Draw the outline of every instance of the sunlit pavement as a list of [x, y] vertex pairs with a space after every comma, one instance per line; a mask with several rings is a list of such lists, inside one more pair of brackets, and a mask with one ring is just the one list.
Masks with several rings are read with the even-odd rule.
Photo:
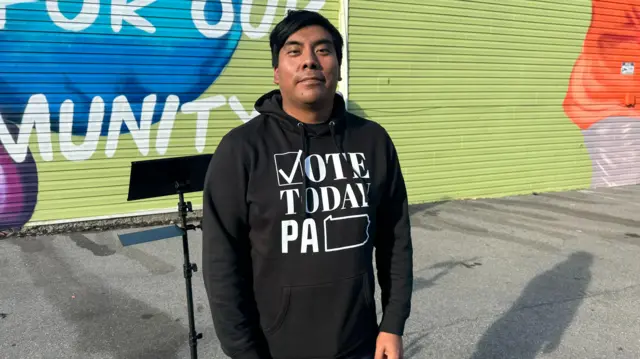
[[[640, 186], [625, 187], [470, 201], [456, 201], [428, 204], [413, 208], [415, 260], [415, 286], [412, 315], [408, 324], [405, 339], [406, 358], [518, 358], [639, 358], [640, 352]], [[181, 238], [164, 240], [123, 248], [113, 231], [31, 238], [9, 238], [0, 241], [0, 358], [17, 358], [189, 358], [188, 325]], [[214, 334], [200, 271], [193, 276], [196, 327], [205, 337], [197, 343], [199, 358], [224, 358]], [[190, 253], [194, 262], [201, 264], [200, 232], [191, 232]]]

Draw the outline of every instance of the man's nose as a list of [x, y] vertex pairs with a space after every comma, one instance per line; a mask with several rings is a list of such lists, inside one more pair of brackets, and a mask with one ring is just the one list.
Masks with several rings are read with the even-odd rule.
[[307, 51], [305, 54], [303, 65], [303, 69], [317, 69], [319, 68], [319, 64], [318, 59], [315, 53], [311, 50], [312, 51]]

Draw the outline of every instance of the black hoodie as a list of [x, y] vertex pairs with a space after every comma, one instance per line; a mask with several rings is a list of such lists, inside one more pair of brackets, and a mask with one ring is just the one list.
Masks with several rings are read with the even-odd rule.
[[[224, 353], [234, 359], [323, 359], [346, 358], [373, 352], [377, 333], [381, 331], [402, 335], [409, 314], [412, 289], [412, 247], [406, 190], [395, 147], [387, 133], [380, 125], [347, 112], [342, 97], [336, 94], [333, 113], [326, 123], [314, 125], [303, 124], [282, 111], [282, 95], [276, 90], [263, 95], [254, 105], [261, 115], [225, 134], [215, 152], [206, 175], [203, 206], [203, 274], [216, 332]], [[382, 300], [382, 321], [377, 324], [373, 262], [374, 249]]]

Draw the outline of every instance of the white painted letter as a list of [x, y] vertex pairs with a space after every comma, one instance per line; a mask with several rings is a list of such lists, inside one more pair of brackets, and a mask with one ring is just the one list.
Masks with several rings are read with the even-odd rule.
[[[319, 11], [323, 8], [325, 4], [325, 0], [309, 0], [309, 2], [306, 7], [305, 10], [318, 12]], [[296, 10], [297, 8], [297, 0], [288, 0], [286, 4], [285, 11], [285, 17], [289, 10]]]
[[262, 20], [258, 27], [253, 27], [250, 22], [251, 13], [253, 0], [244, 0], [242, 5], [241, 14], [241, 24], [244, 32], [250, 39], [259, 39], [265, 36], [273, 23], [278, 4], [278, 0], [269, 0]]
[[301, 245], [301, 253], [307, 253], [307, 247], [312, 245], [313, 252], [319, 252], [318, 245], [317, 230], [315, 220], [311, 218], [306, 218], [303, 223]]
[[196, 130], [195, 145], [198, 152], [202, 153], [205, 147], [207, 130], [210, 111], [216, 108], [223, 106], [226, 102], [225, 96], [218, 95], [217, 96], [209, 97], [191, 102], [182, 105], [181, 112], [185, 114], [192, 114], [197, 113]]
[[166, 100], [164, 110], [160, 121], [156, 139], [156, 150], [158, 154], [163, 155], [166, 153], [169, 143], [174, 123], [180, 102], [179, 97], [175, 95], [169, 95]]
[[71, 19], [62, 14], [59, 8], [58, 0], [46, 0], [46, 6], [51, 20], [58, 26], [66, 30], [75, 31], [81, 31], [86, 29], [93, 24], [99, 15], [100, 5], [100, 0], [84, 0], [82, 8], [77, 16]]
[[222, 15], [218, 23], [214, 25], [209, 24], [206, 20], [204, 11], [207, 0], [193, 0], [191, 10], [193, 23], [203, 36], [210, 38], [218, 38], [227, 34], [233, 25], [234, 19], [234, 9], [231, 0], [216, 0], [221, 2], [222, 6]]
[[288, 253], [288, 243], [296, 240], [298, 236], [298, 223], [294, 220], [286, 220], [281, 222], [281, 229], [282, 253]]
[[7, 17], [6, 12], [6, 8], [8, 5], [12, 5], [22, 3], [24, 3], [35, 2], [39, 0], [0, 0], [0, 30], [5, 28], [4, 27], [6, 22]]
[[87, 130], [84, 141], [81, 145], [75, 145], [72, 140], [72, 132], [74, 116], [74, 103], [70, 100], [63, 101], [60, 111], [60, 133], [59, 142], [61, 153], [67, 160], [74, 161], [81, 161], [89, 159], [94, 153], [97, 148], [101, 131], [101, 127], [104, 119], [105, 111], [104, 101], [100, 96], [95, 96], [92, 101], [90, 110]]
[[258, 116], [260, 113], [254, 108], [251, 114], [246, 111], [236, 96], [229, 97], [229, 104], [232, 109], [240, 119], [242, 121], [245, 123]]
[[22, 163], [25, 159], [27, 154], [31, 132], [35, 126], [40, 154], [43, 160], [48, 161], [53, 161], [53, 151], [51, 141], [50, 116], [49, 108], [46, 96], [42, 94], [38, 94], [30, 97], [22, 118], [19, 130], [18, 138], [15, 142], [0, 114], [0, 142], [15, 162]]
[[296, 10], [297, 6], [297, 0], [287, 0], [287, 3], [286, 3], [284, 16], [286, 17], [287, 13], [291, 10]]
[[148, 155], [149, 149], [150, 129], [156, 103], [157, 95], [150, 95], [144, 98], [139, 127], [137, 124], [135, 117], [127, 99], [123, 94], [115, 98], [113, 103], [109, 129], [105, 152], [108, 157], [113, 157], [117, 147], [122, 123], [125, 123], [141, 154], [145, 156]]
[[125, 21], [131, 24], [137, 28], [149, 33], [153, 34], [156, 30], [152, 23], [140, 16], [136, 11], [155, 2], [157, 0], [134, 0], [128, 3], [127, 0], [112, 0], [111, 13], [111, 24], [113, 31], [117, 33], [121, 31], [123, 22]]

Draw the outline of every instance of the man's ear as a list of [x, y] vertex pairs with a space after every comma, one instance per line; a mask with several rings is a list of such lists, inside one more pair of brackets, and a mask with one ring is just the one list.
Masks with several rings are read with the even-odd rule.
[[274, 69], [274, 84], [279, 84], [279, 71], [277, 67], [275, 68]]

